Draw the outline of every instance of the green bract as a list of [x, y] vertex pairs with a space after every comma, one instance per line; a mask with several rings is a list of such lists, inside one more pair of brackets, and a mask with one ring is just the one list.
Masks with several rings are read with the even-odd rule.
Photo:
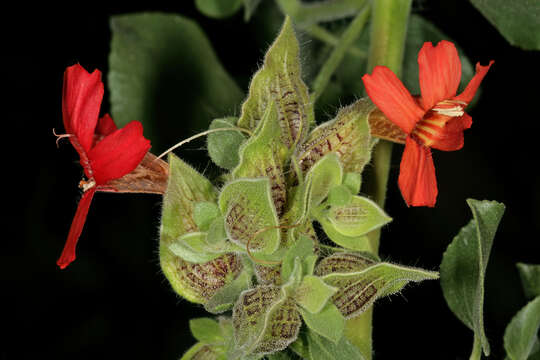
[[308, 131], [309, 124], [314, 123], [314, 115], [307, 88], [301, 78], [301, 74], [298, 41], [295, 36], [291, 20], [286, 17], [282, 30], [266, 54], [262, 68], [255, 74], [251, 82], [248, 97], [242, 106], [242, 112], [237, 125], [254, 131], [270, 103], [276, 105], [279, 123], [281, 141], [290, 149], [294, 149], [298, 143], [304, 139]]
[[229, 239], [234, 243], [244, 248], [249, 247], [250, 252], [260, 252], [264, 254], [271, 254], [277, 250], [280, 242], [280, 230], [277, 228], [278, 224], [278, 218], [273, 204], [271, 195], [270, 182], [268, 178], [260, 178], [258, 179], [244, 179], [236, 180], [226, 185], [222, 190], [219, 199], [219, 206], [225, 217], [225, 227]]

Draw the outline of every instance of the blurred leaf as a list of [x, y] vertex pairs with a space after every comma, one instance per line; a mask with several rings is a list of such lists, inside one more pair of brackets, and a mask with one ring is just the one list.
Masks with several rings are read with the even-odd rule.
[[461, 63], [461, 68], [462, 75], [458, 92], [462, 91], [476, 73], [471, 62], [466, 56], [464, 52], [460, 47], [458, 43], [454, 41], [445, 34], [432, 23], [418, 15], [411, 15], [407, 33], [407, 38], [404, 56], [405, 58], [402, 73], [402, 80], [406, 86], [413, 95], [420, 94], [419, 76], [418, 57], [418, 53], [425, 42], [431, 42], [435, 45], [442, 40], [448, 40], [453, 42], [456, 46]]
[[[409, 21], [405, 46], [403, 67], [401, 79], [412, 95], [420, 95], [418, 62], [417, 61], [418, 53], [425, 41], [430, 41], [435, 44], [441, 40], [448, 40], [454, 42], [458, 51], [462, 66], [462, 76], [460, 84], [460, 89], [464, 89], [475, 73], [474, 68], [471, 62], [465, 55], [463, 51], [458, 44], [445, 34], [433, 24], [420, 16], [415, 14], [411, 14]], [[353, 101], [355, 97], [360, 97], [364, 92], [364, 87], [359, 74], [363, 74], [366, 70], [367, 62], [367, 56], [363, 56], [349, 52], [345, 57], [335, 74], [332, 88], [328, 89], [319, 101], [322, 105], [321, 109], [328, 105], [333, 106], [339, 103]], [[355, 45], [357, 48], [367, 54], [369, 46], [369, 32], [364, 32]], [[320, 51], [317, 53], [324, 53], [324, 51]]]
[[488, 356], [490, 352], [489, 344], [484, 332], [483, 312], [484, 292], [484, 281], [488, 260], [496, 231], [505, 209], [503, 204], [493, 201], [480, 201], [468, 198], [467, 202], [473, 214], [473, 218], [468, 225], [463, 227], [444, 253], [440, 269], [441, 273], [441, 284], [444, 296], [452, 312], [469, 328], [475, 332], [475, 342], [481, 343], [485, 355]]
[[540, 295], [540, 265], [527, 264], [523, 263], [518, 263], [517, 266], [519, 271], [522, 284], [525, 294], [526, 298], [530, 299]]
[[256, 10], [261, 0], [243, 0], [244, 4], [244, 20], [248, 22], [251, 18], [251, 17]]
[[540, 2], [533, 0], [514, 0], [510, 1], [504, 0], [471, 0], [471, 2], [489, 21], [503, 36], [512, 45], [517, 46], [526, 50], [540, 50]]
[[[239, 164], [239, 150], [240, 146], [247, 138], [239, 131], [219, 131], [221, 132], [210, 133], [207, 137], [207, 146], [209, 155], [214, 163], [223, 168], [231, 170]], [[210, 130], [221, 128], [235, 128], [237, 117], [228, 117], [227, 118], [217, 119], [213, 120], [210, 126]]]
[[508, 357], [512, 360], [527, 360], [529, 355], [533, 354], [533, 347], [538, 341], [538, 333], [540, 326], [540, 296], [538, 296], [530, 302], [516, 314], [506, 328], [504, 336], [504, 346]]
[[308, 334], [309, 356], [309, 360], [335, 360], [354, 359], [361, 360], [365, 359], [358, 348], [349, 342], [345, 337], [341, 337], [340, 341], [336, 344], [329, 340], [323, 337], [318, 335], [314, 331], [309, 331]]
[[121, 127], [131, 120], [140, 120], [145, 128], [145, 133], [155, 144], [162, 140], [168, 144], [176, 142], [190, 132], [207, 128], [211, 119], [235, 112], [244, 95], [219, 62], [206, 36], [194, 21], [178, 15], [157, 13], [138, 13], [111, 17], [112, 36], [108, 80], [111, 96], [111, 111], [116, 123]]
[[195, 0], [196, 7], [200, 12], [209, 17], [216, 18], [223, 18], [228, 17], [232, 15], [239, 10], [243, 3], [243, 0]]

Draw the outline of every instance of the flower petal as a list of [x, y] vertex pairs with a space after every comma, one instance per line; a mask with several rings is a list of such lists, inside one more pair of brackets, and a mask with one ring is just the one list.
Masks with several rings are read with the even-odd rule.
[[436, 198], [438, 193], [434, 165], [430, 149], [419, 144], [408, 136], [400, 165], [400, 172], [398, 182], [403, 197], [408, 206], [426, 206], [433, 207], [436, 202]]
[[483, 79], [494, 62], [492, 59], [487, 66], [483, 66], [478, 63], [476, 65], [476, 73], [462, 93], [453, 99], [456, 100], [463, 101], [467, 103], [470, 103], [474, 97], [475, 94]]
[[464, 115], [460, 117], [455, 117], [448, 121], [445, 126], [443, 130], [441, 131], [440, 138], [435, 141], [431, 146], [433, 148], [444, 151], [453, 151], [461, 149], [463, 147], [464, 141], [463, 131], [469, 128], [472, 124], [472, 119], [469, 114], [464, 113]]
[[409, 92], [398, 78], [389, 68], [382, 66], [376, 66], [373, 71], [372, 75], [367, 74], [362, 77], [367, 93], [373, 102], [386, 116], [391, 121], [408, 134], [412, 131], [417, 121], [421, 119], [425, 112], [417, 104]]
[[456, 49], [453, 43], [443, 40], [434, 47], [431, 42], [425, 42], [418, 55], [419, 73], [419, 79], [422, 97], [422, 105], [425, 111], [429, 110], [437, 103], [443, 100], [451, 98], [455, 96], [461, 79], [461, 63]]
[[76, 256], [75, 252], [77, 243], [85, 223], [91, 202], [97, 188], [93, 187], [84, 193], [80, 201], [70, 228], [67, 240], [61, 255], [56, 264], [62, 269], [63, 269], [75, 260]]
[[103, 117], [99, 119], [95, 132], [97, 135], [106, 136], [112, 133], [118, 129], [116, 125], [108, 113], [103, 116]]
[[119, 129], [107, 136], [101, 141], [87, 154], [94, 173], [94, 179], [98, 185], [104, 184], [110, 180], [119, 178], [135, 169], [150, 148], [150, 141], [144, 138], [142, 124], [136, 121], [132, 121], [123, 128]]
[[[100, 107], [102, 101], [104, 90], [101, 80], [101, 72], [97, 70], [90, 74], [79, 63], [67, 68], [64, 74], [64, 78], [62, 102], [62, 107], [64, 126], [67, 133], [75, 136], [82, 147], [87, 153], [92, 146], [94, 133], [98, 119]], [[76, 150], [80, 153], [80, 148]]]

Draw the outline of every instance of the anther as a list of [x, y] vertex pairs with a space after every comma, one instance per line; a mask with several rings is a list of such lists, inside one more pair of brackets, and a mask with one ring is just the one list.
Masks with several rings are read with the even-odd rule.
[[80, 188], [85, 192], [92, 188], [92, 187], [96, 186], [96, 183], [94, 179], [93, 178], [87, 181], [83, 180], [82, 179], [79, 183], [79, 188]]

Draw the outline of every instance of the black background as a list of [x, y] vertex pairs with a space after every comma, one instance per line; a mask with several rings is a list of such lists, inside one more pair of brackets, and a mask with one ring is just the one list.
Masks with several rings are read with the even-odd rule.
[[[67, 141], [57, 149], [52, 129], [62, 130], [61, 107], [62, 75], [66, 67], [78, 61], [89, 70], [99, 68], [106, 74], [110, 38], [109, 19], [110, 15], [147, 10], [178, 13], [195, 19], [207, 34], [224, 66], [246, 91], [250, 76], [256, 69], [269, 42], [255, 39], [253, 29], [261, 14], [246, 25], [240, 14], [226, 20], [212, 20], [197, 12], [190, 1], [174, 7], [155, 1], [150, 5], [110, 6], [101, 7], [96, 4], [65, 8], [22, 8], [4, 16], [3, 73], [4, 83], [3, 121], [4, 155], [8, 160], [3, 172], [5, 204], [2, 250], [2, 297], [8, 300], [2, 307], [1, 359], [50, 358], [133, 358], [176, 359], [194, 342], [188, 330], [188, 319], [206, 314], [202, 308], [177, 298], [160, 272], [157, 251], [161, 197], [99, 194], [94, 199], [77, 252], [77, 260], [65, 270], [59, 270], [55, 263], [62, 249], [79, 197], [77, 186], [81, 173], [76, 154]], [[515, 312], [525, 304], [515, 262], [540, 263], [539, 244], [540, 195], [537, 171], [539, 126], [538, 76], [539, 54], [510, 46], [490, 24], [467, 1], [415, 2], [415, 11], [434, 22], [461, 46], [473, 62], [496, 60], [484, 82], [482, 97], [471, 113], [475, 124], [465, 135], [465, 148], [457, 152], [434, 154], [440, 193], [436, 209], [406, 208], [396, 187], [401, 148], [396, 145], [388, 194], [387, 211], [395, 220], [384, 229], [381, 256], [389, 260], [436, 270], [446, 247], [458, 231], [471, 218], [465, 198], [497, 200], [506, 204], [507, 209], [495, 241], [487, 273], [485, 308], [486, 331], [492, 345], [494, 359], [503, 359], [502, 337], [504, 328]], [[408, 288], [400, 295], [379, 301], [375, 313], [374, 347], [377, 359], [406, 358], [468, 359], [472, 343], [472, 333], [455, 318], [445, 304], [438, 282], [432, 281]], [[176, 153], [203, 170], [209, 161], [198, 144]], [[102, 111], [108, 111], [107, 89]], [[177, 134], [179, 140], [193, 134]]]

